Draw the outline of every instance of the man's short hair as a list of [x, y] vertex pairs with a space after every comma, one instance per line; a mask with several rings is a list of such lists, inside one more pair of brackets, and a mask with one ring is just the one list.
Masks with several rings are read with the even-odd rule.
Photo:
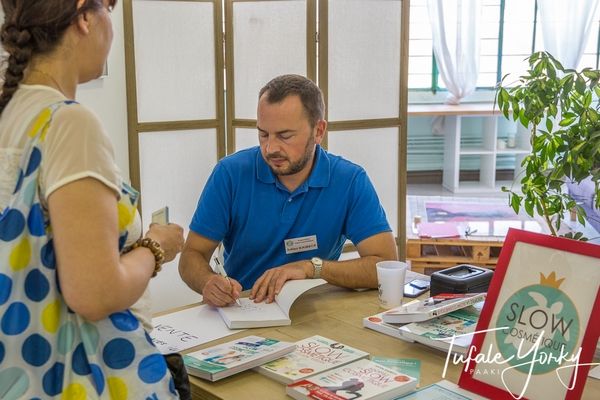
[[288, 74], [276, 77], [267, 83], [259, 92], [259, 100], [266, 91], [266, 100], [271, 104], [280, 102], [290, 95], [298, 95], [300, 99], [311, 126], [314, 127], [318, 121], [324, 119], [325, 111], [325, 106], [322, 93], [319, 87], [312, 81], [300, 75]]

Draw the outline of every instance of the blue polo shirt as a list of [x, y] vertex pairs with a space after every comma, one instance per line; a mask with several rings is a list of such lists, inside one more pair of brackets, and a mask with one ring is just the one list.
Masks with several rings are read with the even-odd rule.
[[[299, 260], [309, 259], [316, 256], [329, 260], [337, 260], [347, 238], [356, 244], [376, 234], [391, 230], [375, 190], [363, 168], [342, 158], [328, 153], [317, 145], [314, 166], [308, 179], [292, 193], [281, 184], [261, 155], [259, 146], [243, 150], [220, 160], [208, 180], [199, 201], [190, 226], [193, 232], [224, 244], [224, 261], [227, 274], [239, 281], [245, 290], [251, 288], [255, 281], [268, 269]], [[317, 249], [286, 254], [285, 240], [316, 235]]]

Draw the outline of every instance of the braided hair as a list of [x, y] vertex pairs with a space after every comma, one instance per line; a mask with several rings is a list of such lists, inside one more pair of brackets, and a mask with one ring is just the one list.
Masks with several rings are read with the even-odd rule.
[[[12, 98], [24, 76], [24, 72], [31, 60], [32, 56], [51, 52], [58, 45], [66, 30], [78, 15], [90, 10], [101, 9], [103, 0], [88, 0], [78, 9], [76, 0], [0, 0], [6, 17], [0, 31], [0, 40], [4, 49], [9, 54], [4, 75], [4, 82], [0, 96], [0, 115]], [[114, 6], [117, 0], [111, 0], [109, 5]]]

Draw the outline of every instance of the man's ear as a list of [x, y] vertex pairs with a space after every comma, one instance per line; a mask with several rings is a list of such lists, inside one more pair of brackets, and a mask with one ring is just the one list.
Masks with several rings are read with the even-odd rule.
[[316, 144], [320, 144], [324, 138], [327, 127], [327, 121], [323, 120], [318, 120], [315, 126], [316, 130], [315, 135], [315, 142]]

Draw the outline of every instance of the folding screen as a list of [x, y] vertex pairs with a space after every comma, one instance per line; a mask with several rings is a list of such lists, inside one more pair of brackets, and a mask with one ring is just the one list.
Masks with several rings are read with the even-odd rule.
[[[405, 250], [406, 97], [408, 48], [408, 0], [224, 0], [124, 0], [130, 155], [130, 174], [134, 185], [142, 190], [142, 215], [145, 222], [153, 210], [168, 203], [172, 210], [172, 220], [187, 226], [202, 188], [216, 161], [227, 154], [258, 144], [256, 128], [256, 109], [259, 89], [270, 79], [285, 72], [304, 75], [317, 82], [324, 92], [328, 111], [329, 131], [324, 146], [364, 167], [374, 183], [398, 241], [401, 260]], [[174, 303], [185, 304], [175, 294], [190, 296], [185, 290], [172, 290], [183, 285], [177, 274], [176, 265], [171, 265], [153, 281], [153, 289], [161, 300], [159, 308], [164, 309]], [[223, 12], [225, 25], [225, 41], [222, 35]], [[162, 289], [170, 296], [159, 296]]]
[[[166, 1], [146, 0], [124, 1], [125, 21], [132, 21], [125, 24], [125, 32], [128, 97], [128, 116], [130, 153], [130, 173], [134, 186], [141, 188], [141, 212], [146, 230], [152, 211], [166, 205], [170, 206], [171, 220], [187, 228], [201, 191], [216, 161], [225, 154], [223, 87], [223, 49], [221, 0]], [[198, 296], [188, 289], [179, 277], [176, 260], [163, 268], [163, 272], [150, 282], [153, 295], [155, 309], [164, 309], [198, 300]]]
[[400, 252], [400, 258], [404, 259], [405, 250], [406, 146], [406, 117], [407, 53], [408, 33], [407, 28], [409, 2], [400, 0], [330, 0], [319, 2], [319, 84], [325, 94], [328, 111], [328, 147], [331, 152], [344, 156], [364, 167], [373, 182], [397, 238]]
[[315, 0], [227, 0], [225, 4], [227, 92], [227, 152], [232, 153], [243, 148], [258, 145], [256, 126], [256, 111], [259, 89], [271, 79], [281, 74], [292, 73], [303, 75], [316, 81], [316, 11]]

